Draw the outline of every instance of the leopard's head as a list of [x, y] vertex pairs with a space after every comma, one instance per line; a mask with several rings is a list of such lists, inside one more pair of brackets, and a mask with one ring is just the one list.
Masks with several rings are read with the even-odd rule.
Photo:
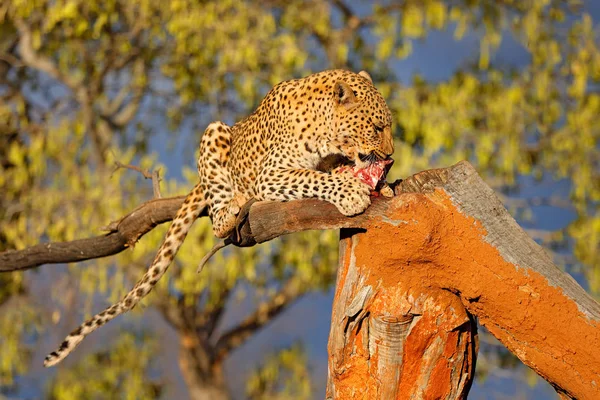
[[329, 144], [334, 149], [359, 166], [365, 166], [374, 161], [388, 158], [393, 154], [394, 150], [392, 131], [392, 115], [385, 101], [374, 85], [368, 73], [362, 71], [357, 74], [351, 74], [349, 79], [337, 80], [333, 86], [332, 96], [334, 101], [332, 127], [333, 137]]

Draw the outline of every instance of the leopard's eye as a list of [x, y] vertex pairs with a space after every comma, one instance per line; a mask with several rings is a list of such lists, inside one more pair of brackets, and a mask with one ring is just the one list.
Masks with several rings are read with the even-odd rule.
[[384, 127], [383, 126], [375, 125], [374, 124], [374, 128], [377, 133], [382, 133], [384, 131]]

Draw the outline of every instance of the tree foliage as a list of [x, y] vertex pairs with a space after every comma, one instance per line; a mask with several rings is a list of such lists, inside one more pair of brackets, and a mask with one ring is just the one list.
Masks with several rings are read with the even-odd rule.
[[[311, 1], [188, 1], [6, 0], [0, 4], [0, 196], [0, 250], [24, 247], [42, 241], [60, 241], [89, 236], [152, 196], [151, 186], [133, 172], [114, 168], [114, 161], [162, 171], [164, 194], [184, 194], [195, 181], [192, 151], [175, 154], [165, 149], [165, 142], [178, 149], [195, 147], [207, 122], [218, 119], [231, 123], [251, 110], [273, 84], [331, 66], [370, 71], [395, 114], [397, 144], [392, 178], [467, 158], [500, 189], [519, 187], [521, 176], [565, 178], [570, 182], [569, 202], [578, 217], [566, 228], [542, 236], [549, 249], [568, 243], [594, 294], [600, 292], [600, 166], [599, 153], [600, 121], [600, 56], [597, 25], [576, 0], [481, 1], [408, 0], [375, 2]], [[337, 235], [333, 232], [300, 234], [254, 250], [229, 250], [216, 256], [200, 277], [195, 274], [195, 265], [214, 243], [208, 221], [199, 221], [177, 258], [175, 268], [146, 302], [157, 308], [181, 336], [196, 335], [196, 377], [201, 381], [212, 370], [200, 361], [205, 356], [218, 370], [224, 358], [280, 312], [309, 290], [327, 290], [334, 281]], [[134, 250], [112, 258], [64, 268], [59, 275], [44, 276], [52, 302], [36, 303], [33, 287], [40, 278], [36, 273], [0, 275], [0, 308], [15, 300], [28, 303], [0, 333], [3, 352], [0, 367], [0, 385], [11, 388], [14, 376], [27, 374], [32, 341], [61, 326], [71, 308], [63, 296], [64, 287], [74, 284], [87, 315], [91, 314], [95, 293], [112, 302], [125, 292], [151, 259], [165, 230], [158, 228], [137, 244]], [[462, 44], [467, 37], [476, 41], [479, 49], [446, 79], [434, 82], [416, 74], [409, 84], [398, 79], [398, 65], [425, 41], [447, 34]], [[228, 306], [247, 295], [259, 306], [231, 330], [218, 335], [215, 330]], [[503, 43], [525, 53], [527, 61], [512, 64], [496, 56]], [[185, 165], [182, 182], [177, 171], [162, 164], [175, 157]], [[56, 379], [76, 379], [74, 372], [61, 372]], [[52, 395], [62, 399], [59, 380]], [[245, 331], [243, 322], [261, 321]], [[516, 212], [531, 205], [516, 202]], [[544, 204], [556, 204], [553, 197], [545, 197]], [[116, 357], [129, 349], [117, 346]]]
[[311, 398], [312, 393], [306, 356], [301, 345], [295, 344], [289, 348], [283, 349], [276, 353], [269, 355], [259, 367], [252, 374], [248, 380], [247, 385], [247, 394], [248, 398], [255, 400], [266, 399], [306, 399]]

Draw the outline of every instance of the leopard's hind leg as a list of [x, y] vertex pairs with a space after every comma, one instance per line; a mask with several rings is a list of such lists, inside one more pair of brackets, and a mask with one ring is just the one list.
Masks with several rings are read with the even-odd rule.
[[231, 151], [231, 127], [221, 122], [213, 122], [207, 128], [202, 137], [200, 145], [200, 155], [198, 159], [198, 169], [200, 177], [200, 184], [208, 205], [208, 211], [212, 222], [214, 235], [220, 238], [227, 237], [235, 227], [236, 217], [245, 200], [240, 195], [236, 195], [233, 180], [228, 167]]

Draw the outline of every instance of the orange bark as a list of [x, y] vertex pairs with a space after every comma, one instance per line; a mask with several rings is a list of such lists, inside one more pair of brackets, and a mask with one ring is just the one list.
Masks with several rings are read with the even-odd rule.
[[[600, 330], [597, 321], [590, 320], [560, 288], [549, 285], [546, 278], [533, 270], [515, 265], [504, 258], [494, 246], [486, 241], [487, 233], [481, 223], [458, 210], [445, 190], [437, 189], [429, 194], [414, 193], [397, 196], [391, 200], [385, 216], [371, 219], [362, 231], [342, 240], [342, 254], [335, 298], [329, 347], [330, 352], [328, 397], [336, 399], [380, 398], [393, 378], [400, 380], [394, 398], [446, 398], [463, 397], [460, 393], [450, 393], [457, 381], [451, 375], [459, 364], [467, 381], [471, 378], [474, 360], [474, 328], [467, 312], [477, 316], [480, 322], [511, 351], [556, 387], [567, 388], [569, 397], [584, 399], [600, 399]], [[402, 362], [399, 377], [373, 372], [378, 357], [364, 348], [366, 321], [350, 333], [339, 326], [344, 311], [362, 287], [370, 287], [373, 291], [360, 313], [368, 318], [421, 316], [412, 326], [403, 346]], [[339, 351], [339, 341], [342, 336], [347, 348]], [[439, 353], [432, 358], [431, 351]]]

